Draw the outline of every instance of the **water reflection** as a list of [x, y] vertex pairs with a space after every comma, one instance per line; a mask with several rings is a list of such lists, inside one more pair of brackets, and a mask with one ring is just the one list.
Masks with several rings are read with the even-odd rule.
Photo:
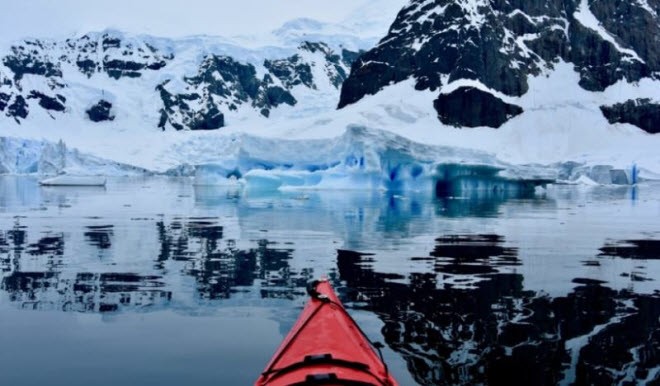
[[3, 212], [9, 208], [35, 208], [39, 207], [42, 201], [37, 178], [16, 177], [0, 176], [0, 212]]
[[[206, 317], [233, 308], [235, 324], [257, 320], [282, 335], [293, 325], [305, 298], [305, 282], [327, 273], [349, 307], [360, 308], [374, 324], [364, 326], [371, 337], [382, 337], [395, 352], [399, 368], [406, 366], [418, 384], [602, 384], [651, 381], [660, 377], [658, 324], [660, 291], [653, 292], [658, 275], [657, 192], [648, 189], [633, 206], [623, 189], [584, 190], [566, 187], [530, 198], [481, 197], [439, 198], [412, 193], [400, 195], [377, 192], [284, 192], [261, 194], [233, 189], [193, 186], [183, 181], [138, 180], [124, 185], [108, 183], [108, 190], [44, 189], [29, 181], [12, 180], [6, 185], [0, 176], [0, 189], [8, 195], [0, 197], [0, 311], [34, 322], [40, 331], [53, 333], [52, 319], [87, 321], [92, 337], [109, 327], [102, 322], [145, 318], [165, 329], [170, 313], [176, 313], [181, 325], [166, 327], [183, 331]], [[181, 340], [184, 352], [206, 357], [212, 370], [237, 354], [219, 344], [211, 354]], [[17, 323], [0, 330], [0, 339], [37, 340], [34, 330]], [[152, 347], [163, 336], [155, 326], [153, 335], [133, 336], [135, 346]], [[243, 359], [269, 355], [273, 348], [255, 341]], [[230, 330], [211, 322], [199, 335], [221, 337]], [[57, 347], [34, 343], [49, 358], [57, 357]], [[117, 362], [108, 358], [106, 375], [117, 368]], [[254, 365], [256, 375], [267, 358], [261, 358]], [[170, 384], [190, 384], [188, 379], [176, 378]], [[20, 312], [16, 309], [55, 311], [50, 313]], [[130, 371], [144, 365], [137, 357]], [[167, 363], [170, 358], [156, 357], [154, 363]], [[200, 363], [185, 362], [187, 372]], [[217, 374], [207, 369], [209, 377], [217, 381]], [[273, 346], [282, 338], [273, 333]], [[234, 375], [245, 372], [242, 363]]]
[[500, 206], [508, 200], [504, 197], [496, 196], [491, 199], [487, 199], [478, 197], [450, 198], [444, 198], [440, 197], [435, 199], [436, 207], [436, 214], [441, 216], [452, 217], [466, 217], [470, 216], [485, 217], [492, 217], [498, 215]]
[[[612, 384], [623, 381], [658, 377], [657, 366], [660, 360], [660, 296], [637, 295], [625, 290], [616, 291], [601, 285], [595, 280], [576, 279], [577, 286], [567, 296], [554, 298], [524, 289], [524, 277], [519, 274], [498, 272], [502, 263], [518, 263], [514, 249], [497, 246], [503, 239], [497, 235], [458, 236], [450, 235], [437, 238], [438, 245], [428, 257], [441, 262], [439, 273], [411, 273], [405, 279], [378, 272], [371, 264], [376, 257], [350, 251], [338, 251], [339, 277], [348, 285], [348, 300], [378, 314], [384, 322], [383, 335], [388, 345], [403, 355], [412, 374], [418, 383], [425, 385], [458, 384], [523, 384], [548, 385], [561, 383], [594, 384]], [[469, 271], [485, 277], [467, 288], [459, 282], [447, 282], [438, 275], [465, 273], [457, 268], [477, 261], [480, 268]]]
[[605, 257], [617, 257], [626, 259], [641, 260], [660, 260], [660, 240], [648, 239], [640, 239], [638, 240], [627, 240], [608, 243], [600, 249], [601, 253], [598, 256]]
[[97, 247], [97, 248], [102, 250], [111, 248], [112, 244], [111, 242], [111, 238], [113, 234], [113, 225], [91, 225], [86, 227], [87, 230], [83, 233], [88, 243], [89, 244]]
[[434, 250], [430, 255], [436, 258], [435, 271], [441, 273], [468, 275], [480, 275], [499, 272], [494, 267], [501, 266], [513, 266], [522, 264], [517, 256], [517, 248], [502, 247], [503, 237], [491, 234], [482, 235], [449, 235], [436, 239], [437, 244]]
[[[223, 226], [218, 223], [216, 218], [175, 218], [171, 221], [156, 221], [154, 230], [158, 235], [159, 250], [153, 263], [153, 274], [114, 272], [74, 272], [63, 264], [67, 238], [75, 238], [75, 230], [69, 230], [65, 233], [44, 235], [33, 243], [28, 242], [32, 237], [19, 220], [12, 229], [0, 232], [0, 266], [5, 273], [0, 284], [0, 289], [9, 294], [9, 300], [22, 308], [47, 309], [59, 309], [63, 311], [102, 312], [166, 307], [173, 295], [163, 282], [170, 261], [176, 263], [182, 275], [193, 278], [196, 283], [193, 289], [200, 299], [214, 300], [231, 298], [232, 294], [258, 286], [261, 297], [290, 299], [303, 293], [302, 289], [313, 276], [313, 268], [304, 268], [299, 272], [290, 266], [293, 248], [264, 238], [254, 241], [251, 248], [241, 249], [236, 246], [236, 240], [223, 239]], [[100, 251], [111, 249], [114, 225], [87, 225], [80, 231], [88, 245]]]
[[56, 272], [14, 272], [3, 278], [0, 288], [9, 294], [9, 301], [16, 303], [21, 309], [44, 310], [54, 310], [84, 312], [106, 312], [130, 309], [137, 310], [167, 304], [171, 298], [171, 292], [161, 289], [163, 285], [161, 276], [145, 276], [129, 273], [80, 273], [71, 278]]

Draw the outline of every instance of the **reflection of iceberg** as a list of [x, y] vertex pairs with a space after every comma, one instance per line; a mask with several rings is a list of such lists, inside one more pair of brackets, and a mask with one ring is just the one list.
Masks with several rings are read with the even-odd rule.
[[14, 208], [36, 207], [40, 205], [42, 198], [40, 189], [37, 186], [38, 183], [36, 179], [31, 178], [4, 176], [0, 176], [0, 211], [5, 210], [8, 208]]
[[39, 184], [45, 186], [105, 186], [106, 182], [106, 178], [98, 176], [81, 176], [62, 175], [50, 178], [39, 181]]
[[237, 201], [241, 196], [242, 191], [241, 186], [226, 186], [219, 185], [215, 186], [211, 185], [194, 185], [194, 197], [196, 205], [217, 209], [228, 201]]

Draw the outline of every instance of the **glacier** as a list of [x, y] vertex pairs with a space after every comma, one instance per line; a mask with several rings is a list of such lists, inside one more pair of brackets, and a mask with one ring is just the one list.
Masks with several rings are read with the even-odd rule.
[[78, 176], [135, 176], [152, 174], [151, 172], [143, 168], [111, 161], [81, 152], [77, 149], [69, 149], [65, 143], [61, 140], [55, 143], [43, 140], [37, 140], [6, 137], [0, 137], [0, 175], [28, 175], [51, 176], [64, 174]]
[[632, 180], [625, 171], [603, 166], [589, 167], [575, 163], [517, 165], [505, 162], [488, 152], [449, 146], [422, 144], [390, 132], [352, 125], [342, 135], [328, 139], [292, 139], [268, 138], [242, 133], [199, 137], [176, 143], [165, 151], [180, 162], [176, 166], [163, 170], [151, 170], [100, 158], [67, 147], [65, 143], [5, 138], [0, 138], [0, 169], [3, 174], [32, 174], [40, 176], [62, 175], [77, 176], [129, 176], [153, 174], [190, 178], [195, 186], [232, 186], [253, 191], [298, 190], [312, 189], [333, 190], [379, 190], [393, 192], [420, 192], [445, 197], [517, 197], [533, 194], [536, 189], [558, 181], [578, 183], [585, 178], [608, 184], [614, 182], [605, 178], [613, 175], [626, 183]]
[[0, 174], [30, 174], [42, 177], [55, 175], [86, 176], [115, 176], [162, 175], [191, 178], [194, 185], [231, 186], [257, 191], [320, 189], [327, 190], [381, 190], [393, 192], [410, 191], [432, 193], [441, 197], [477, 196], [481, 198], [494, 196], [517, 197], [533, 194], [537, 188], [551, 183], [598, 184], [633, 184], [638, 180], [658, 179], [658, 175], [635, 164], [622, 168], [598, 164], [592, 165], [571, 161], [546, 164], [518, 164], [502, 161], [495, 153], [459, 147], [420, 143], [389, 131], [374, 129], [359, 125], [349, 125], [343, 134], [329, 138], [291, 139], [271, 138], [240, 132], [191, 136], [183, 141], [174, 141], [164, 146], [159, 159], [169, 167], [151, 169], [106, 159], [70, 148], [61, 140], [57, 142], [0, 137]]

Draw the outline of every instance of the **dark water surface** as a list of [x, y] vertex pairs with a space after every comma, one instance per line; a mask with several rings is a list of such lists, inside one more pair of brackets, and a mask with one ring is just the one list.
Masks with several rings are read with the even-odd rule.
[[634, 188], [554, 186], [529, 198], [481, 197], [442, 200], [422, 194], [391, 195], [378, 192], [291, 192], [262, 194], [227, 188], [193, 186], [187, 179], [112, 179], [106, 188], [45, 188], [29, 177], [0, 177], [0, 385], [251, 385], [303, 308], [307, 280], [328, 275], [347, 307], [372, 340], [386, 343], [385, 355], [391, 369], [402, 385], [483, 384], [660, 384], [660, 184], [643, 184]]

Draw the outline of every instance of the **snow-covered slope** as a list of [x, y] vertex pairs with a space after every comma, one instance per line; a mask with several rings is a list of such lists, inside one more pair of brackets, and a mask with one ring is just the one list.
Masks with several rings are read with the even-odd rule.
[[2, 122], [35, 123], [44, 126], [60, 126], [59, 121], [92, 127], [107, 123], [115, 127], [130, 128], [139, 127], [184, 130], [217, 129], [229, 123], [261, 115], [268, 117], [273, 109], [282, 106], [295, 107], [302, 100], [322, 99], [326, 101], [336, 99], [340, 85], [346, 77], [351, 64], [358, 54], [339, 45], [340, 37], [334, 40], [335, 48], [323, 42], [298, 41], [295, 45], [270, 46], [253, 49], [236, 46], [219, 38], [195, 37], [176, 41], [145, 36], [131, 36], [114, 30], [101, 33], [92, 33], [62, 42], [43, 40], [29, 40], [13, 45], [10, 53], [2, 57], [0, 69], [0, 111]]

